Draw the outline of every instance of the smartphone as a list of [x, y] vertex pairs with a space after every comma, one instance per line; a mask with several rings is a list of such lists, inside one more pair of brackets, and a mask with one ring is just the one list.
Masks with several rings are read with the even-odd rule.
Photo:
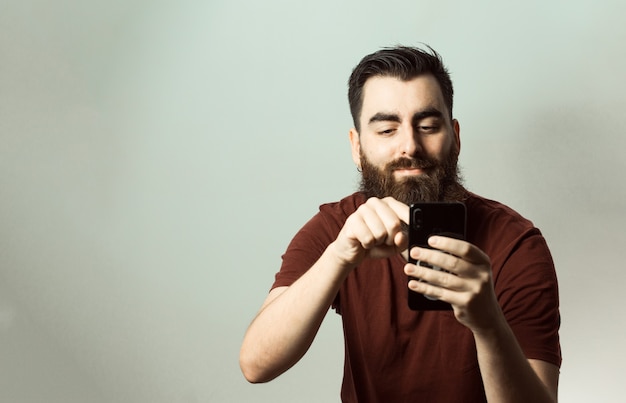
[[[418, 203], [410, 205], [409, 240], [409, 248], [416, 246], [433, 249], [427, 243], [429, 236], [438, 235], [465, 240], [466, 234], [466, 206], [460, 202], [436, 202], [434, 203]], [[409, 289], [408, 298], [409, 309], [416, 310], [452, 310], [451, 304], [425, 296]], [[443, 270], [424, 262], [417, 261], [409, 256], [409, 262], [430, 268], [434, 270]], [[414, 279], [410, 276], [409, 280]]]

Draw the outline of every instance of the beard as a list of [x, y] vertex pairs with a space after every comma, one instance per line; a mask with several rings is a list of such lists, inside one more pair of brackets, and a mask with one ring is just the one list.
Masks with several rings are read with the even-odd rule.
[[[462, 201], [467, 197], [467, 192], [463, 186], [461, 175], [458, 165], [458, 150], [454, 145], [446, 158], [442, 161], [426, 156], [418, 156], [414, 158], [400, 158], [389, 163], [381, 169], [370, 163], [361, 150], [361, 160], [362, 176], [359, 190], [365, 194], [368, 198], [373, 197], [383, 198], [389, 196], [408, 205], [419, 202]], [[416, 168], [425, 171], [419, 175], [403, 177], [397, 180], [394, 176], [394, 170]]]

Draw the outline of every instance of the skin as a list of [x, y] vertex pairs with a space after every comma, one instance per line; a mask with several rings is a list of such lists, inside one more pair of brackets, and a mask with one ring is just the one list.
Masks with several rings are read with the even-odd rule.
[[[348, 274], [366, 258], [384, 258], [400, 253], [407, 254], [407, 241], [400, 224], [409, 222], [409, 206], [389, 197], [384, 199], [370, 198], [349, 217], [334, 242], [330, 244], [317, 262], [299, 279], [288, 287], [278, 287], [271, 291], [245, 335], [240, 354], [240, 364], [245, 377], [251, 382], [265, 382], [273, 379], [291, 367], [306, 353], [341, 284]], [[444, 237], [432, 237], [428, 243], [438, 250], [414, 248], [410, 251], [412, 257], [445, 268], [448, 273], [406, 263], [405, 274], [423, 279], [427, 282], [410, 281], [409, 287], [413, 290], [451, 303], [457, 320], [473, 332], [488, 402], [556, 402], [559, 370], [556, 366], [539, 360], [528, 360], [523, 354], [499, 306], [494, 292], [489, 258], [480, 249], [466, 242]], [[450, 118], [437, 82], [431, 75], [422, 75], [407, 82], [390, 77], [372, 77], [365, 83], [363, 106], [360, 118], [361, 133], [352, 128], [349, 133], [353, 160], [360, 167], [362, 154], [379, 169], [401, 157], [409, 158], [422, 153], [442, 161], [454, 145], [460, 150], [459, 123]], [[395, 178], [426, 173], [419, 169], [394, 171]]]

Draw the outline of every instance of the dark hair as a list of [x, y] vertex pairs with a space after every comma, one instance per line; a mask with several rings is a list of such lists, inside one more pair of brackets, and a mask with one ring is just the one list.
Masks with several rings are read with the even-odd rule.
[[439, 54], [427, 44], [427, 51], [420, 48], [400, 46], [392, 48], [385, 48], [364, 57], [354, 69], [350, 77], [348, 94], [349, 104], [355, 128], [360, 132], [359, 121], [363, 103], [363, 86], [369, 78], [376, 76], [388, 76], [397, 78], [404, 81], [410, 80], [420, 75], [428, 73], [432, 74], [439, 84], [446, 105], [452, 119], [453, 93], [453, 86], [448, 72]]

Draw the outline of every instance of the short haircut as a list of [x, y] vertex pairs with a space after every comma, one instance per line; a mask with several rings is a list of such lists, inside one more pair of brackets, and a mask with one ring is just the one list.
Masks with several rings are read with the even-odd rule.
[[359, 121], [363, 103], [363, 88], [367, 80], [372, 77], [393, 77], [404, 81], [408, 81], [422, 74], [432, 74], [438, 82], [451, 118], [452, 118], [453, 96], [453, 87], [450, 75], [443, 63], [441, 56], [427, 44], [427, 50], [414, 47], [401, 46], [390, 48], [384, 48], [363, 58], [352, 72], [349, 81], [348, 99], [351, 113], [355, 128], [360, 132], [360, 125]]

